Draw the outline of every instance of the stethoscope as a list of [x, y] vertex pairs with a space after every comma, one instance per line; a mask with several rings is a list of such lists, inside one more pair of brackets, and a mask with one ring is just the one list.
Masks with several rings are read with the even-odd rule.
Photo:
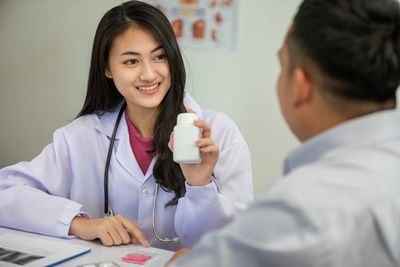
[[[120, 110], [116, 121], [114, 127], [109, 147], [105, 166], [104, 179], [104, 217], [115, 216], [111, 208], [109, 208], [108, 201], [108, 176], [110, 161], [114, 144], [116, 133], [123, 113], [126, 107], [126, 103], [125, 101]], [[159, 184], [157, 182], [154, 193], [153, 207], [152, 210], [152, 224], [153, 232], [155, 236], [159, 241], [164, 242], [180, 242], [179, 238], [175, 237], [171, 239], [169, 238], [161, 238], [157, 233], [155, 225], [156, 216], [155, 212], [156, 208], [156, 204], [158, 193], [159, 188]]]

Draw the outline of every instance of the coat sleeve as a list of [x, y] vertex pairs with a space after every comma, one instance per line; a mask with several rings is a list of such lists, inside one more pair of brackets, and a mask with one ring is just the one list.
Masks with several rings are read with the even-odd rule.
[[0, 225], [21, 230], [59, 237], [68, 237], [69, 226], [72, 219], [79, 214], [82, 205], [68, 199], [70, 192], [71, 178], [70, 158], [69, 151], [66, 139], [61, 128], [53, 134], [53, 143], [46, 146], [40, 154], [30, 162], [21, 162], [0, 170]]
[[205, 233], [220, 228], [233, 220], [241, 210], [245, 209], [249, 203], [253, 200], [253, 191], [250, 153], [247, 144], [234, 123], [223, 114], [220, 114], [209, 121], [212, 127], [212, 137], [214, 141], [220, 149], [220, 154], [218, 162], [214, 170], [213, 182], [205, 186], [191, 186], [186, 183], [186, 195], [179, 200], [175, 216], [175, 226], [177, 234], [184, 246], [189, 247], [193, 246], [200, 238]]

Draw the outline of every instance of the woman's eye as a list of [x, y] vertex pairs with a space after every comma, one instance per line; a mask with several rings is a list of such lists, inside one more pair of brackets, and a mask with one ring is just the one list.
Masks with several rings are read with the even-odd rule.
[[159, 55], [155, 57], [155, 60], [162, 60], [166, 58], [166, 55], [162, 54], [163, 55]]
[[124, 64], [129, 65], [133, 65], [138, 63], [139, 62], [135, 59], [132, 59], [125, 61]]

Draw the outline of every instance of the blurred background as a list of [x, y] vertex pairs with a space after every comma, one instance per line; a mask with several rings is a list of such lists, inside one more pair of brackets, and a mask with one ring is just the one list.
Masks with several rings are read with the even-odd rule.
[[[0, 168], [21, 161], [29, 161], [42, 151], [45, 145], [52, 142], [52, 134], [58, 128], [72, 121], [80, 110], [84, 101], [92, 42], [97, 25], [104, 13], [122, 2], [107, 0], [34, 0], [0, 0], [0, 126]], [[265, 191], [272, 182], [281, 176], [282, 162], [286, 154], [299, 144], [285, 124], [280, 112], [275, 88], [279, 70], [277, 53], [300, 0], [238, 0], [237, 45], [234, 51], [182, 49], [188, 75], [187, 90], [203, 107], [224, 112], [235, 121], [248, 143], [252, 157], [254, 186], [256, 197]]]

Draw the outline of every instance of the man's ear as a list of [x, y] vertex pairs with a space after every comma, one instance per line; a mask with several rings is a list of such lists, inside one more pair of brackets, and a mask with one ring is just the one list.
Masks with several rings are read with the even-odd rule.
[[298, 107], [312, 100], [313, 96], [313, 85], [311, 79], [303, 68], [296, 68], [294, 71], [295, 93], [294, 91], [293, 107]]
[[112, 79], [112, 75], [109, 69], [107, 69], [109, 68], [105, 69], [105, 76], [108, 78]]

